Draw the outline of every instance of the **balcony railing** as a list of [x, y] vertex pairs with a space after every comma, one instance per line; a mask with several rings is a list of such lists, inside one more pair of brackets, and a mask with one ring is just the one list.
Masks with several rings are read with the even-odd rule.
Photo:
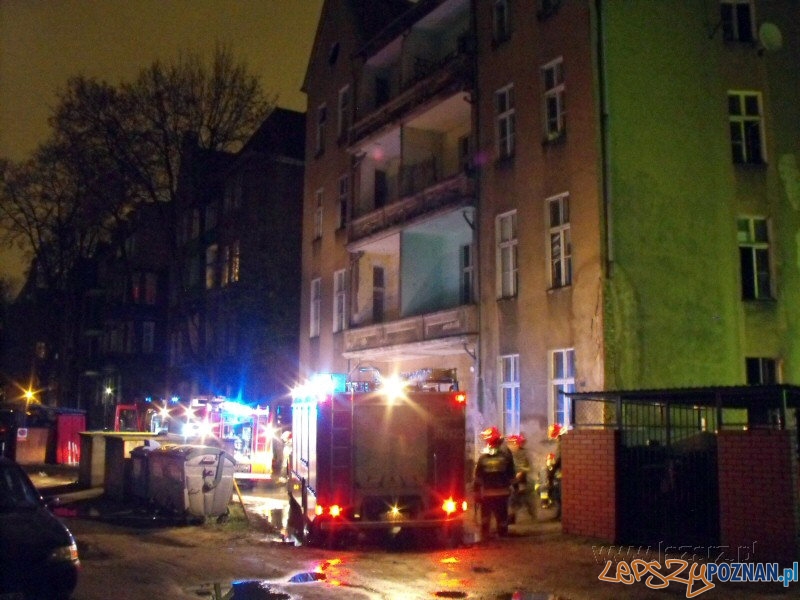
[[402, 225], [422, 216], [447, 207], [453, 207], [472, 204], [475, 196], [475, 189], [474, 182], [467, 174], [462, 172], [429, 187], [417, 194], [392, 203], [384, 207], [354, 219], [349, 223], [348, 241], [353, 242], [363, 239], [378, 232]]
[[468, 83], [471, 70], [468, 54], [461, 52], [456, 52], [441, 61], [418, 66], [415, 70], [415, 77], [407, 83], [398, 95], [357, 121], [349, 130], [349, 142], [352, 146], [386, 125], [396, 122], [416, 108], [443, 93], [456, 91], [463, 88]]
[[345, 332], [345, 352], [354, 352], [408, 344], [415, 344], [470, 334], [478, 334], [478, 314], [476, 305], [463, 305], [458, 307], [398, 320], [350, 329]]

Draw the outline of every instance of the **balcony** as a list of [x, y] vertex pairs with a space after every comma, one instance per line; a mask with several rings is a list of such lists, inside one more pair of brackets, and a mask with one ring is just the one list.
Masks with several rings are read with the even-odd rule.
[[360, 358], [366, 356], [374, 358], [381, 356], [419, 356], [450, 353], [460, 351], [463, 343], [474, 338], [478, 332], [478, 313], [476, 305], [464, 305], [437, 312], [346, 330], [344, 358]]
[[423, 216], [447, 209], [474, 204], [475, 186], [473, 179], [461, 172], [449, 178], [428, 187], [421, 192], [398, 201], [354, 219], [350, 222], [348, 232], [348, 242], [352, 243], [360, 241], [374, 234], [404, 225]]
[[412, 115], [416, 110], [438, 97], [446, 97], [456, 91], [471, 88], [471, 61], [468, 53], [457, 51], [438, 61], [415, 60], [414, 75], [404, 86], [400, 93], [359, 120], [350, 128], [348, 139], [351, 146], [357, 145], [369, 136]]

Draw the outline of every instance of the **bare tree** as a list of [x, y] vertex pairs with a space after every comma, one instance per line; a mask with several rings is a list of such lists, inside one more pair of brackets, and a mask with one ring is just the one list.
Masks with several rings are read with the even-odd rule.
[[[270, 113], [277, 98], [267, 98], [257, 78], [249, 73], [245, 63], [235, 61], [230, 49], [218, 46], [209, 66], [196, 55], [182, 55], [174, 65], [157, 62], [142, 70], [134, 81], [117, 86], [81, 76], [69, 79], [51, 116], [52, 138], [27, 161], [18, 165], [0, 159], [0, 241], [22, 247], [35, 262], [37, 274], [50, 291], [61, 319], [56, 345], [65, 366], [69, 349], [75, 346], [74, 316], [85, 282], [77, 276], [81, 262], [94, 256], [100, 243], [114, 241], [113, 233], [126, 224], [128, 214], [140, 202], [154, 203], [164, 209], [164, 235], [174, 239], [171, 215], [179, 189], [179, 170], [185, 157], [186, 139], [192, 139], [200, 148], [217, 151], [236, 151]], [[192, 181], [183, 181], [181, 185], [192, 185]]]

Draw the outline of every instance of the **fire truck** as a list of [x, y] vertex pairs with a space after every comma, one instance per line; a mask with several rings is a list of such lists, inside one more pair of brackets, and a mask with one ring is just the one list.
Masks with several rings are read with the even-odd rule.
[[248, 481], [272, 479], [275, 444], [284, 445], [280, 438], [281, 429], [274, 424], [269, 408], [249, 405], [219, 396], [197, 396], [187, 402], [176, 399], [165, 402], [139, 402], [116, 406], [115, 431], [143, 431], [167, 434], [169, 440], [220, 446], [235, 458], [235, 478]]
[[467, 507], [465, 483], [465, 431], [466, 395], [459, 391], [442, 391], [429, 387], [412, 390], [392, 388], [386, 381], [370, 390], [361, 385], [348, 387], [343, 376], [329, 380], [326, 389], [315, 386], [295, 394], [292, 406], [292, 430], [288, 485], [290, 510], [288, 532], [300, 542], [327, 545], [346, 545], [371, 534], [379, 534], [386, 540], [423, 531], [428, 539], [432, 534], [445, 543], [459, 543], [463, 535], [463, 523]]

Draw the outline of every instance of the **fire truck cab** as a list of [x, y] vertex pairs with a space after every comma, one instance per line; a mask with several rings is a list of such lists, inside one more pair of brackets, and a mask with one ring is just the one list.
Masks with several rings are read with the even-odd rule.
[[439, 535], [444, 542], [459, 542], [463, 534], [463, 520], [467, 507], [465, 483], [465, 434], [466, 394], [458, 391], [392, 389], [386, 380], [373, 390], [359, 384], [357, 392], [340, 376], [327, 379], [327, 389], [307, 388], [295, 394], [292, 406], [292, 442], [288, 485], [290, 506], [289, 533], [300, 541], [330, 545], [352, 541], [364, 534], [376, 532], [391, 539], [405, 532], [425, 531]]

